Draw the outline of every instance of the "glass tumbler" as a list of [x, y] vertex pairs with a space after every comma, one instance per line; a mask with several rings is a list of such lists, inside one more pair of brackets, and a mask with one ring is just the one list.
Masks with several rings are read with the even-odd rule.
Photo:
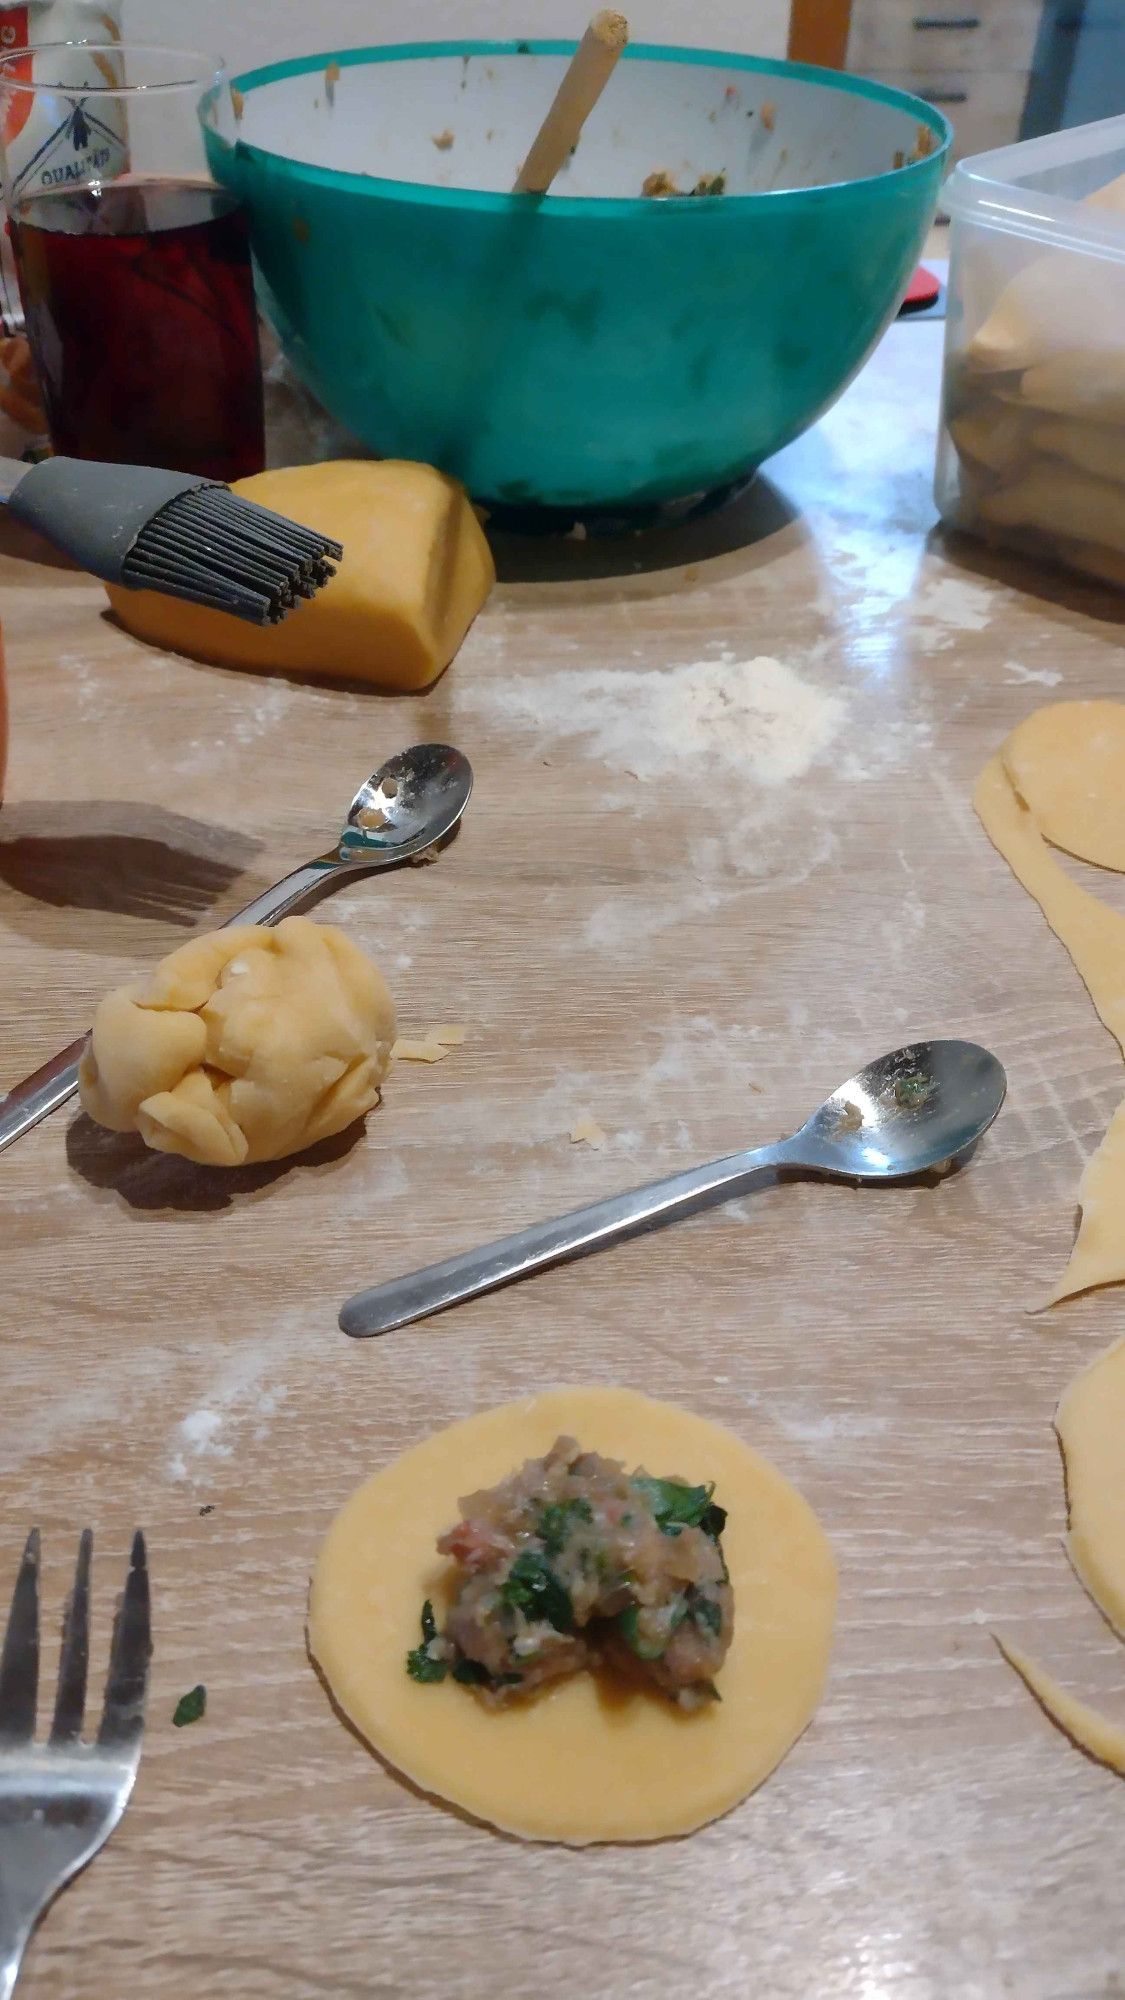
[[5, 198], [16, 255], [27, 331], [56, 452], [84, 458], [161, 466], [227, 481], [261, 470], [264, 463], [262, 379], [248, 224], [244, 209], [207, 172], [202, 127], [233, 114], [225, 71], [216, 59], [189, 51], [125, 43], [45, 43], [0, 57], [0, 98]]

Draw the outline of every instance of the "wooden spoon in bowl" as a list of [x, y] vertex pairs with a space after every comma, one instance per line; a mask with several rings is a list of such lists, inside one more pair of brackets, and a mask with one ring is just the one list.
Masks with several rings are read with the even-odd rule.
[[595, 15], [575, 53], [514, 184], [513, 192], [545, 194], [575, 147], [587, 119], [601, 95], [628, 40], [628, 23], [622, 14], [607, 9]]

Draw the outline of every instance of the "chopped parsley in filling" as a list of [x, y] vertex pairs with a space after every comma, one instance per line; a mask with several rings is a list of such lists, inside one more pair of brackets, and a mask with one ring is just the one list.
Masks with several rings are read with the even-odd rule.
[[484, 1699], [497, 1704], [585, 1668], [604, 1667], [658, 1688], [687, 1710], [719, 1697], [713, 1681], [729, 1649], [733, 1626], [733, 1599], [721, 1541], [727, 1515], [713, 1500], [713, 1484], [695, 1486], [675, 1477], [657, 1478], [580, 1449], [574, 1439], [559, 1438], [545, 1458], [529, 1461], [506, 1481], [461, 1501], [461, 1521], [438, 1539], [438, 1550], [457, 1565], [445, 1631], [439, 1631], [430, 1601], [421, 1608], [421, 1641], [406, 1657], [407, 1674], [423, 1684], [451, 1678], [477, 1688]]

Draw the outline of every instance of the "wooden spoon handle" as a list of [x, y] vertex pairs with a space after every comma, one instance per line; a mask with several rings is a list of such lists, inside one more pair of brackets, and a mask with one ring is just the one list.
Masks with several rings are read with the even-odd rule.
[[515, 182], [514, 193], [545, 193], [570, 155], [586, 121], [604, 89], [628, 40], [628, 25], [622, 14], [607, 10], [594, 16], [569, 66]]

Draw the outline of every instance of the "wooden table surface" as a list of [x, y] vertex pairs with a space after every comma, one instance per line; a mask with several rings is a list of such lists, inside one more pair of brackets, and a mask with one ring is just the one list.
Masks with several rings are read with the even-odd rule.
[[[406, 1032], [458, 1020], [470, 1038], [440, 1066], [400, 1065], [362, 1138], [284, 1167], [211, 1176], [60, 1114], [1, 1160], [0, 1593], [6, 1593], [27, 1526], [42, 1525], [53, 1623], [83, 1523], [98, 1532], [97, 1601], [107, 1615], [136, 1522], [150, 1534], [157, 1639], [149, 1727], [134, 1803], [105, 1853], [55, 1907], [28, 1954], [27, 2000], [106, 1994], [292, 2000], [315, 1996], [843, 2000], [1081, 2000], [1120, 1992], [1125, 1792], [1056, 1734], [995, 1652], [996, 1625], [1120, 1716], [1123, 1654], [1068, 1572], [1053, 1404], [1075, 1370], [1121, 1332], [1121, 1300], [1109, 1292], [1030, 1318], [1069, 1250], [1077, 1176], [1125, 1086], [1121, 1063], [1065, 955], [983, 836], [969, 808], [974, 774], [1010, 727], [1042, 700], [1122, 690], [1121, 600], [940, 542], [928, 493], [941, 328], [901, 325], [829, 418], [776, 462], [754, 495], [699, 527], [619, 542], [505, 544], [502, 584], [447, 678], [420, 700], [246, 676], [153, 653], [114, 629], [89, 581], [6, 555], [0, 569], [14, 740], [0, 831], [4, 1083], [13, 1081], [81, 1029], [103, 989], [234, 910], [326, 842], [357, 782], [392, 750], [427, 737], [457, 742], [474, 761], [478, 786], [460, 838], [438, 865], [347, 888], [326, 907], [386, 968]], [[360, 1479], [437, 1425], [548, 1384], [583, 1380], [631, 1383], [727, 1422], [776, 1461], [819, 1510], [840, 1559], [840, 1616], [829, 1689], [815, 1723], [770, 1783], [723, 1822], [678, 1845], [574, 1852], [512, 1843], [425, 1800], [384, 1770], [336, 1719], [304, 1653], [306, 1579], [332, 1512]], [[374, 1344], [350, 1344], [335, 1327], [353, 1288], [647, 1177], [782, 1134], [869, 1055], [929, 1033], [978, 1038], [1008, 1066], [1009, 1104], [969, 1171], [934, 1188], [873, 1192], [791, 1184]], [[663, 698], [672, 670], [726, 656], [767, 655], [837, 701], [834, 736], [804, 773], [772, 785], [730, 754], [696, 755]], [[210, 1692], [205, 1722], [173, 1730], [176, 1699], [199, 1680]], [[567, 1137], [588, 1111], [610, 1136], [598, 1152]]]

